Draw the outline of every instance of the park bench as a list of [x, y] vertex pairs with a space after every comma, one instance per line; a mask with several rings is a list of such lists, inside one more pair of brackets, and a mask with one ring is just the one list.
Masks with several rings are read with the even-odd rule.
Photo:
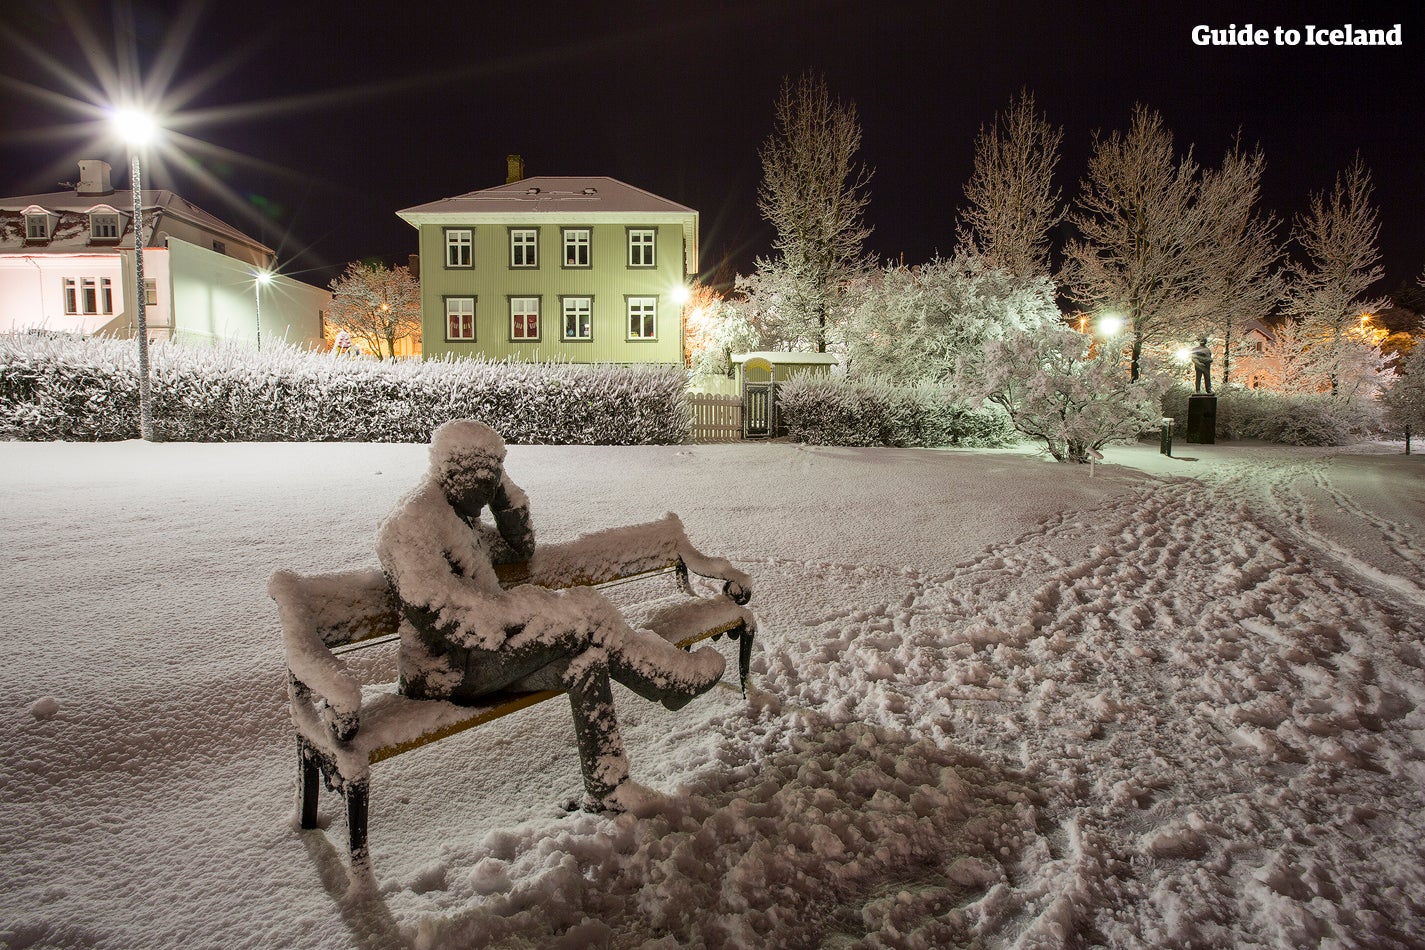
[[[268, 591], [278, 605], [287, 660], [290, 704], [299, 752], [298, 805], [302, 829], [317, 827], [319, 780], [345, 798], [349, 848], [353, 869], [366, 865], [370, 765], [498, 719], [565, 693], [555, 682], [537, 684], [549, 688], [493, 693], [470, 705], [402, 696], [395, 682], [362, 685], [341, 657], [352, 650], [399, 642], [402, 620], [395, 592], [379, 568], [313, 575], [279, 571], [272, 576]], [[530, 562], [495, 564], [503, 588], [529, 583], [553, 589], [590, 586], [604, 590], [666, 575], [676, 582], [672, 594], [643, 599], [624, 613], [632, 626], [652, 630], [682, 648], [725, 634], [738, 641], [741, 685], [744, 695], [756, 620], [745, 606], [751, 595], [749, 578], [723, 559], [706, 557], [692, 548], [674, 515], [645, 526], [666, 541], [633, 563], [610, 564], [583, 557], [584, 551], [607, 549], [596, 534], [538, 552]], [[720, 594], [695, 591], [690, 574], [723, 582]]]

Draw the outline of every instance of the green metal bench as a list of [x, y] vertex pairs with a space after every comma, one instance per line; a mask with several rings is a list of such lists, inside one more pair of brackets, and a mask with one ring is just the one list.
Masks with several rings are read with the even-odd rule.
[[[395, 594], [381, 570], [371, 569], [319, 575], [299, 575], [285, 570], [273, 574], [268, 591], [279, 607], [288, 667], [289, 696], [299, 753], [298, 807], [303, 830], [317, 827], [319, 780], [345, 798], [349, 849], [353, 868], [366, 864], [370, 765], [479, 726], [562, 694], [562, 689], [493, 693], [470, 705], [404, 697], [393, 682], [363, 686], [349, 670], [341, 655], [356, 649], [398, 641], [402, 622]], [[531, 574], [529, 564], [495, 565], [503, 587], [544, 580], [539, 586], [606, 588], [669, 574], [676, 582], [675, 596], [647, 600], [627, 614], [632, 625], [654, 631], [683, 648], [725, 634], [739, 642], [739, 673], [744, 694], [756, 625], [752, 613], [744, 606], [751, 597], [747, 578], [722, 559], [703, 557], [687, 548], [701, 575], [725, 581], [722, 594], [703, 596], [693, 590], [683, 555], [650, 567], [645, 558], [631, 573], [605, 576], [561, 576], [557, 584]]]

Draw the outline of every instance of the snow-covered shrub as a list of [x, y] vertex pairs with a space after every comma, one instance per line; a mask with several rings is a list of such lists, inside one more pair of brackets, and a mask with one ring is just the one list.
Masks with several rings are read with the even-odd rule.
[[1304, 446], [1327, 446], [1348, 444], [1369, 436], [1377, 428], [1378, 414], [1373, 403], [1367, 400], [1334, 398], [1325, 394], [1283, 395], [1257, 390], [1234, 389], [1225, 394], [1232, 423], [1232, 433], [1234, 438], [1252, 438], [1282, 444]]
[[810, 444], [853, 446], [997, 446], [1013, 443], [1017, 438], [1005, 415], [992, 408], [974, 409], [952, 399], [943, 387], [927, 384], [901, 387], [880, 379], [849, 380], [805, 375], [778, 385], [778, 409], [791, 437]]
[[[1372, 400], [1357, 397], [1348, 399], [1321, 394], [1290, 394], [1233, 386], [1218, 394], [1218, 437], [1224, 439], [1253, 439], [1289, 445], [1312, 446], [1344, 445], [1370, 437], [1379, 429], [1379, 408]], [[1162, 402], [1163, 415], [1174, 418], [1177, 433], [1186, 431], [1187, 401], [1193, 390], [1176, 384], [1164, 394]]]
[[[345, 358], [282, 346], [265, 347], [260, 353], [231, 347], [203, 348], [161, 344], [151, 348], [151, 380], [156, 436], [169, 441], [425, 441], [434, 427], [452, 418], [472, 418], [488, 423], [512, 443], [581, 444], [667, 444], [686, 440], [689, 421], [682, 369], [452, 360], [385, 362]], [[135, 438], [138, 432], [137, 348], [131, 341], [42, 337], [8, 334], [0, 339], [0, 437], [42, 440], [111, 440]]]
[[1133, 440], [1158, 425], [1159, 401], [1165, 384], [1147, 368], [1137, 381], [1132, 381], [1117, 348], [1106, 345], [1095, 347], [1091, 338], [1060, 325], [1050, 325], [987, 341], [982, 350], [961, 360], [956, 384], [964, 393], [1004, 409], [1017, 431], [1044, 442], [1049, 453], [1058, 461], [1088, 463], [1090, 454], [1111, 442]]
[[1425, 345], [1416, 343], [1400, 361], [1397, 378], [1381, 398], [1386, 429], [1389, 434], [1405, 436], [1407, 454], [1411, 447], [1411, 438], [1425, 431]]

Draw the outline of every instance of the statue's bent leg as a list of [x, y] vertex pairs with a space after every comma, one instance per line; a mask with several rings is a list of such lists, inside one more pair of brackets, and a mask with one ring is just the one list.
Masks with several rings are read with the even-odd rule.
[[680, 709], [694, 698], [712, 688], [723, 676], [726, 661], [715, 649], [704, 648], [688, 653], [648, 631], [626, 629], [609, 643], [609, 674], [616, 680], [645, 699], [660, 702], [670, 709]]

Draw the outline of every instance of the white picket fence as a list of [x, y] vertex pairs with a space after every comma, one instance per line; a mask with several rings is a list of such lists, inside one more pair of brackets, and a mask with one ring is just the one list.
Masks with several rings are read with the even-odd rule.
[[742, 439], [742, 404], [739, 396], [696, 393], [687, 396], [692, 418], [692, 437], [695, 442], [735, 441]]

